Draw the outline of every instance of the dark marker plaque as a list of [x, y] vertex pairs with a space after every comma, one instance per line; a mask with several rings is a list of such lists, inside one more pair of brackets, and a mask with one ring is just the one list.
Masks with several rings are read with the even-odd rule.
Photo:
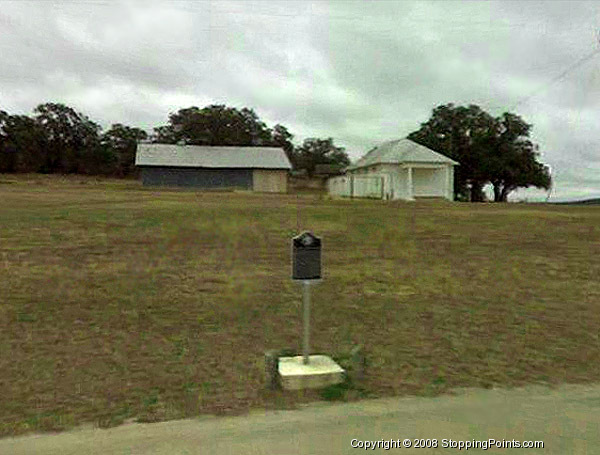
[[297, 236], [292, 239], [292, 278], [295, 280], [316, 280], [321, 279], [321, 239], [317, 237], [312, 233], [307, 231]]

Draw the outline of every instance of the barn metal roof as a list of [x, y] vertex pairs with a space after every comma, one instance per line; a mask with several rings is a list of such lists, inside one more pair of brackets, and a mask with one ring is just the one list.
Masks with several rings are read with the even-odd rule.
[[418, 163], [446, 163], [456, 165], [460, 164], [455, 161], [443, 155], [405, 138], [383, 143], [370, 151], [355, 163], [346, 169], [351, 170], [377, 164], [387, 163], [396, 164], [413, 162]]
[[291, 164], [282, 148], [274, 147], [248, 147], [226, 146], [203, 146], [139, 143], [137, 149], [135, 164], [139, 166], [201, 167], [212, 168], [251, 168], [274, 169], [292, 169]]

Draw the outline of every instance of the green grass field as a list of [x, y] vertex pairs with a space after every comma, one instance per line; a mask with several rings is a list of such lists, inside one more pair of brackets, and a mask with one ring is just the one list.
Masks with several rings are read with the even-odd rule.
[[313, 195], [267, 195], [225, 192], [219, 193], [145, 189], [136, 182], [6, 175], [0, 177], [0, 435], [65, 428], [87, 422], [106, 427], [131, 419], [150, 421], [213, 413], [243, 412], [252, 408], [279, 408], [322, 397], [318, 392], [295, 393], [264, 390], [263, 353], [270, 348], [301, 347], [300, 287], [290, 280], [290, 239], [299, 229], [311, 229], [323, 238], [324, 281], [313, 290], [312, 350], [342, 358], [354, 345], [363, 343], [369, 364], [365, 380], [343, 391], [343, 398], [442, 393], [457, 387], [515, 386], [530, 383], [592, 382], [600, 378], [600, 207], [474, 204], [432, 202], [332, 201]]

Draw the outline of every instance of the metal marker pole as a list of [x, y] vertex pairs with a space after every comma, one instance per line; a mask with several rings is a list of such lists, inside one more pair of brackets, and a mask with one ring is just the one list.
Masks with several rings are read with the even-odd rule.
[[304, 332], [303, 341], [303, 361], [304, 365], [309, 364], [309, 347], [310, 325], [310, 290], [309, 288], [310, 284], [310, 280], [303, 280], [303, 308], [304, 312], [303, 325]]

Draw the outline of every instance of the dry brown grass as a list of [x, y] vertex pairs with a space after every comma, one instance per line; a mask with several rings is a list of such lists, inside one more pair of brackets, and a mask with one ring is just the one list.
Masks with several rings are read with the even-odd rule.
[[296, 394], [264, 391], [263, 354], [268, 348], [299, 347], [301, 328], [299, 288], [289, 279], [289, 241], [299, 225], [323, 236], [325, 280], [314, 290], [313, 350], [340, 356], [356, 344], [364, 344], [370, 366], [361, 390], [364, 395], [433, 394], [464, 386], [512, 386], [536, 382], [552, 383], [597, 381], [600, 374], [600, 207], [429, 203], [410, 204], [375, 201], [328, 201], [318, 197], [148, 190], [133, 182], [70, 178], [0, 176], [0, 435], [65, 428], [86, 421], [109, 427], [130, 418], [149, 421], [211, 413], [242, 412], [250, 408], [286, 406], [320, 397], [316, 393]]

